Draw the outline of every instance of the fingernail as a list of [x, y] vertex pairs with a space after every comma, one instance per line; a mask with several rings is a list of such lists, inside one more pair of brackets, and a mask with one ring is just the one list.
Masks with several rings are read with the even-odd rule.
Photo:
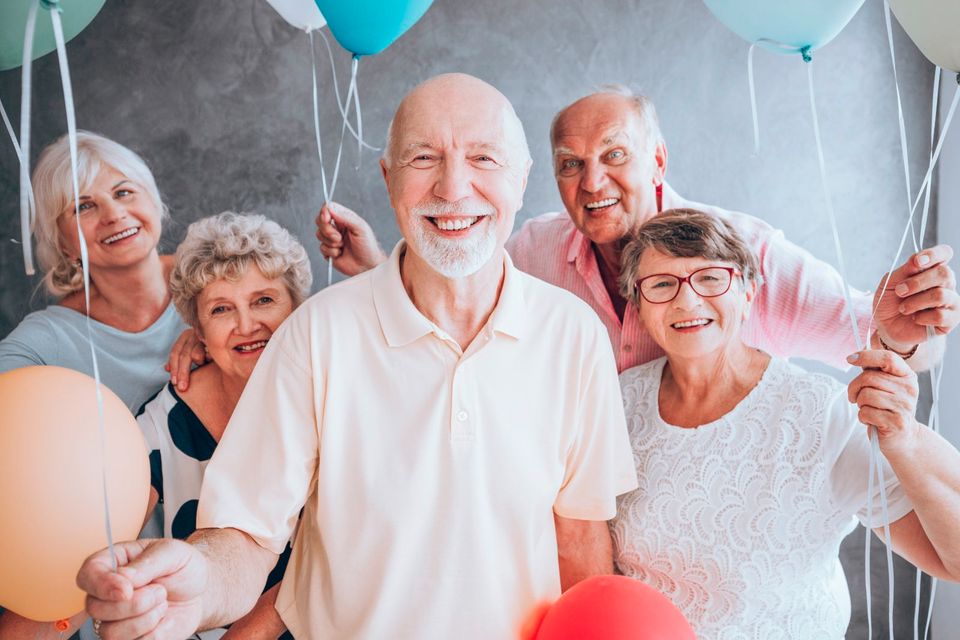
[[860, 358], [860, 352], [856, 352], [851, 354], [847, 357], [848, 362], [852, 363], [858, 361]]
[[904, 296], [908, 293], [909, 289], [905, 283], [901, 283], [895, 288], [895, 292], [900, 296]]
[[901, 314], [905, 314], [906, 313], [906, 309], [905, 305], [900, 305], [898, 308], [898, 310]]
[[172, 375], [171, 380], [172, 384], [175, 386], [177, 386], [178, 385], [178, 381], [176, 377]]
[[928, 264], [930, 261], [930, 257], [926, 254], [919, 254], [917, 260], [917, 261], [920, 266], [924, 266]]

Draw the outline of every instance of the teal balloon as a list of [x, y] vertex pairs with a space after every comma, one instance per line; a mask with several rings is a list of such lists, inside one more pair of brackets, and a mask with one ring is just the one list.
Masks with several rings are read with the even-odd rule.
[[[25, 30], [29, 7], [33, 0], [0, 0], [0, 71], [11, 69], [21, 66], [23, 62], [23, 49]], [[103, 7], [105, 0], [61, 0], [57, 3], [62, 10], [61, 17], [65, 40], [68, 41], [81, 32], [93, 19]], [[54, 50], [56, 46], [50, 17], [42, 2], [37, 13], [33, 50], [31, 59], [36, 59]]]
[[757, 42], [767, 49], [781, 53], [796, 53], [803, 49], [814, 51], [831, 41], [850, 22], [865, 0], [704, 0], [705, 4], [716, 17], [735, 33], [751, 43]]
[[433, 0], [314, 0], [327, 22], [333, 35], [344, 48], [358, 56], [377, 54], [389, 46], [419, 20], [431, 5]]

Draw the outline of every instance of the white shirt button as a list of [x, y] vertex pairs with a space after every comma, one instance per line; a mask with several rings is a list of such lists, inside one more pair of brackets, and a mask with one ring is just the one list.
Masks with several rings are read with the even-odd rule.
[[465, 422], [468, 418], [468, 413], [462, 410], [457, 413], [456, 417], [459, 422]]

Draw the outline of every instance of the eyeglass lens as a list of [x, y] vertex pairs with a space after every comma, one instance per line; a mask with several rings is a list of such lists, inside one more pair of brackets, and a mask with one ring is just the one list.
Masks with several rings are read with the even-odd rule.
[[671, 274], [659, 274], [645, 278], [640, 282], [642, 296], [649, 301], [654, 303], [671, 301], [676, 295], [682, 281], [688, 281], [696, 294], [705, 297], [713, 297], [721, 295], [727, 291], [731, 283], [732, 274], [728, 269], [716, 267], [697, 270], [683, 279]]

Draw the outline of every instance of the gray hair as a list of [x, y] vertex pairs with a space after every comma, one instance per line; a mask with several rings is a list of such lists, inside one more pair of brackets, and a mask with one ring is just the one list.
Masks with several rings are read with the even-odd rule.
[[557, 127], [562, 117], [570, 107], [583, 99], [598, 95], [613, 95], [627, 99], [633, 107], [643, 128], [644, 140], [652, 147], [664, 142], [655, 107], [652, 101], [647, 97], [634, 91], [626, 85], [620, 84], [605, 84], [598, 87], [593, 92], [582, 97], [560, 110], [554, 117], [550, 126], [550, 138], [552, 147], [556, 148], [556, 141]]
[[741, 271], [744, 281], [760, 280], [758, 258], [731, 224], [720, 217], [692, 209], [672, 209], [655, 216], [643, 224], [629, 239], [621, 253], [621, 271], [618, 283], [621, 295], [635, 305], [639, 305], [641, 298], [635, 286], [641, 259], [645, 251], [652, 248], [674, 257], [698, 257], [732, 263]]
[[[82, 267], [76, 261], [65, 254], [58, 222], [74, 199], [69, 142], [66, 134], [46, 147], [40, 156], [32, 176], [32, 182], [36, 203], [36, 215], [32, 230], [36, 239], [38, 261], [44, 274], [43, 283], [51, 295], [62, 296], [80, 290], [83, 285]], [[77, 181], [81, 193], [89, 189], [103, 168], [111, 167], [142, 188], [161, 214], [163, 220], [169, 215], [163, 203], [152, 173], [142, 158], [130, 149], [101, 135], [81, 130], [77, 134]]]
[[186, 236], [177, 249], [174, 268], [170, 277], [170, 290], [177, 310], [186, 323], [195, 328], [199, 327], [196, 301], [201, 291], [212, 282], [222, 279], [233, 280], [239, 279], [253, 262], [268, 279], [282, 278], [292, 298], [294, 309], [303, 302], [309, 294], [312, 276], [306, 250], [294, 236], [275, 222], [262, 215], [241, 214], [228, 211], [193, 222], [189, 227]]

